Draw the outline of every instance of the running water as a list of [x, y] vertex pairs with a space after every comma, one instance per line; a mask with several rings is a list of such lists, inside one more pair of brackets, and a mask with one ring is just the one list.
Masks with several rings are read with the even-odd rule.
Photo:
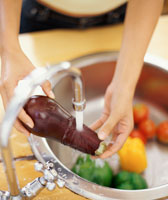
[[83, 111], [77, 111], [75, 112], [76, 118], [76, 128], [78, 131], [82, 131], [83, 129]]

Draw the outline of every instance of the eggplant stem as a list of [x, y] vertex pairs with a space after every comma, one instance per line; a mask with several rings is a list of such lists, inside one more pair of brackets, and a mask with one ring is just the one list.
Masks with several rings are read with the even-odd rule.
[[98, 148], [95, 152], [95, 155], [99, 156], [100, 154], [101, 156], [102, 152], [103, 154], [106, 149], [107, 145], [106, 146], [105, 142], [101, 142]]

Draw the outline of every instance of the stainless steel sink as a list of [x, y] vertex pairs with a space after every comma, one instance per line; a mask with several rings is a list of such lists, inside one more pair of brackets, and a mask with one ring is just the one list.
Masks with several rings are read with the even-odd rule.
[[[72, 173], [70, 170], [80, 152], [71, 149], [54, 141], [43, 139], [36, 136], [32, 135], [30, 141], [34, 152], [38, 160], [44, 163], [49, 160], [53, 161], [60, 177], [64, 178], [66, 187], [75, 192], [90, 199], [99, 199], [103, 200], [108, 199], [137, 199], [144, 200], [155, 199], [167, 196], [168, 192], [168, 146], [160, 144], [155, 140], [149, 142], [146, 147], [147, 151], [148, 167], [143, 174], [149, 185], [149, 189], [132, 191], [130, 190], [120, 190], [99, 186], [83, 179]], [[102, 111], [104, 102], [103, 103], [103, 98], [106, 88], [112, 79], [118, 54], [117, 52], [107, 52], [85, 56], [71, 61], [72, 66], [80, 68], [82, 72], [85, 84], [86, 99], [87, 101], [86, 108], [84, 112], [84, 124], [89, 125], [99, 117]], [[137, 87], [135, 97], [135, 102], [145, 102], [150, 108], [150, 117], [157, 123], [162, 121], [168, 119], [168, 68], [166, 68], [157, 64], [146, 61], [143, 68]], [[72, 97], [71, 80], [67, 76], [53, 88], [57, 101], [70, 112], [73, 114], [72, 103]], [[119, 171], [119, 159], [117, 154], [108, 159], [108, 161], [115, 172]]]

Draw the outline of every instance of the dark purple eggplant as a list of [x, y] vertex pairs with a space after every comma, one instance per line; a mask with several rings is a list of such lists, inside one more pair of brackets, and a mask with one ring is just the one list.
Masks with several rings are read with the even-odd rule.
[[67, 145], [82, 152], [93, 155], [95, 155], [95, 152], [99, 147], [101, 140], [99, 140], [97, 134], [86, 126], [84, 124], [83, 129], [84, 130], [80, 131], [76, 130], [76, 121], [74, 117], [60, 105], [54, 100], [48, 97], [44, 96], [32, 96], [25, 105], [24, 108], [27, 114], [31, 117], [34, 122], [34, 127], [32, 128], [29, 127], [25, 124], [23, 124], [26, 129], [32, 133], [38, 136], [39, 136], [56, 140], [60, 142], [65, 145]]

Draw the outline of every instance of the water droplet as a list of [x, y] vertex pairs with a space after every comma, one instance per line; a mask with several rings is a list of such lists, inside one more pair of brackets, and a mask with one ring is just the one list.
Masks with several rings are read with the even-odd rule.
[[61, 172], [58, 174], [61, 176], [63, 176], [63, 173]]
[[37, 141], [34, 142], [36, 146], [39, 146], [39, 142]]
[[92, 185], [93, 190], [96, 190], [96, 186], [94, 185]]
[[73, 182], [72, 183], [76, 185], [80, 184], [79, 183], [76, 177], [74, 175], [73, 180]]
[[52, 157], [51, 160], [51, 162], [54, 162], [55, 161]]
[[63, 170], [60, 168], [61, 167], [57, 168], [58, 172], [61, 172]]
[[67, 179], [67, 176], [68, 175], [64, 174], [61, 176], [65, 179]]
[[46, 153], [42, 153], [43, 158], [44, 157], [47, 157]]

